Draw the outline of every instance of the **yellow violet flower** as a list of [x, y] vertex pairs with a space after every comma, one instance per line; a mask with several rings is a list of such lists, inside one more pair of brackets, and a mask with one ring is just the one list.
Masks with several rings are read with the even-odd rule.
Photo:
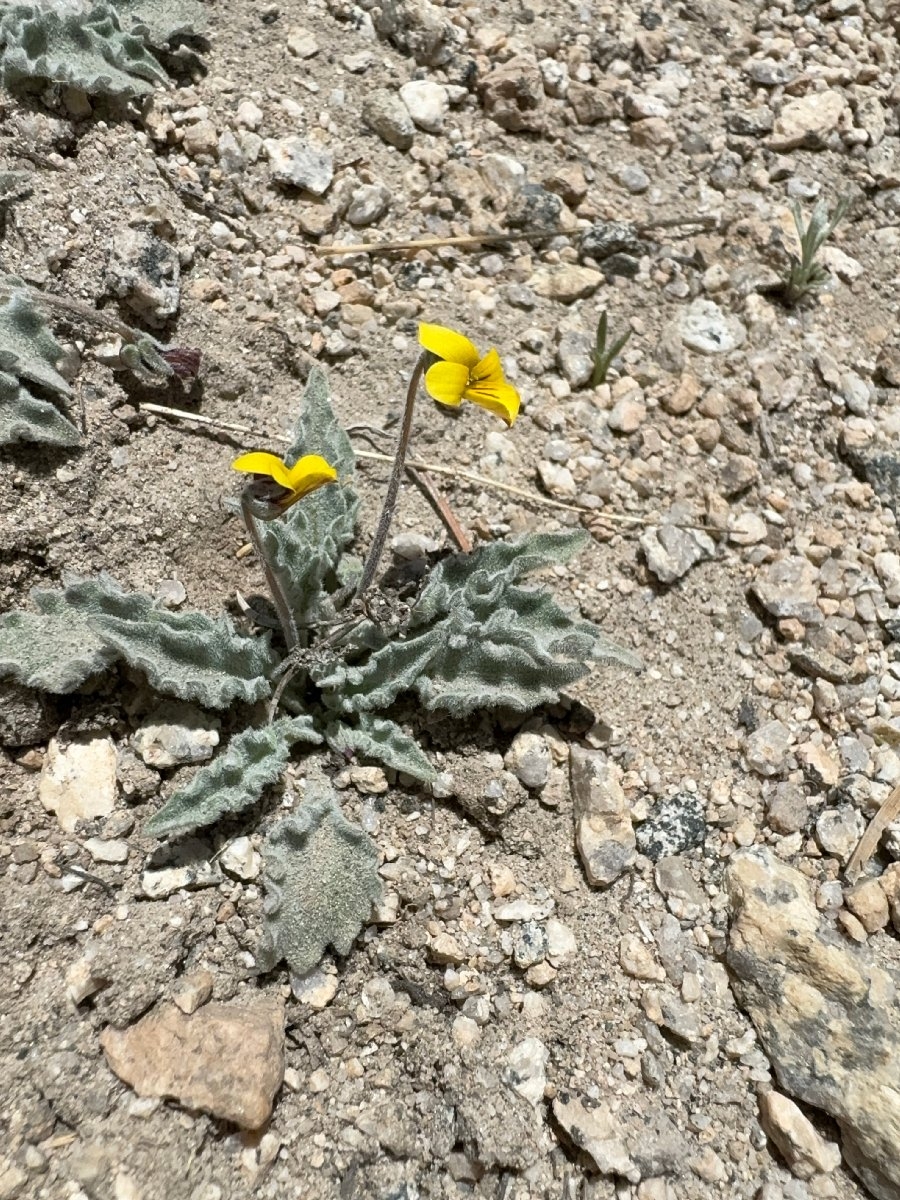
[[256, 513], [264, 519], [270, 519], [281, 514], [295, 503], [321, 486], [337, 480], [337, 470], [320, 455], [307, 455], [300, 458], [293, 466], [289, 467], [278, 456], [267, 452], [255, 451], [240, 456], [231, 464], [235, 470], [251, 474], [255, 477], [251, 484], [253, 501], [257, 504]]
[[494, 348], [482, 357], [472, 342], [462, 334], [439, 325], [419, 324], [419, 341], [422, 347], [440, 360], [429, 367], [425, 375], [425, 388], [432, 398], [445, 405], [458, 406], [466, 399], [479, 405], [501, 417], [508, 426], [512, 425], [519, 411], [520, 399], [518, 391], [506, 381], [498, 352]]

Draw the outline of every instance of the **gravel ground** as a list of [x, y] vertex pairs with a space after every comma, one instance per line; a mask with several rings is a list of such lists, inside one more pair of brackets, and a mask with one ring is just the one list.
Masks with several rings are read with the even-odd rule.
[[[2, 710], [0, 1002], [0, 1198], [191, 1200], [266, 1197], [708, 1200], [900, 1197], [897, 982], [900, 965], [900, 825], [888, 828], [860, 873], [847, 865], [863, 831], [900, 782], [898, 295], [900, 200], [896, 10], [878, 0], [646, 4], [291, 0], [257, 7], [210, 3], [204, 74], [122, 110], [63, 88], [0, 98], [2, 166], [29, 172], [30, 195], [9, 206], [1, 249], [6, 272], [204, 354], [198, 382], [151, 388], [121, 369], [115, 333], [61, 313], [55, 320], [87, 438], [71, 455], [8, 446], [0, 486], [0, 606], [23, 606], [32, 587], [102, 570], [170, 605], [221, 611], [265, 589], [239, 522], [225, 506], [235, 450], [271, 444], [291, 425], [310, 362], [327, 367], [340, 417], [379, 426], [398, 413], [421, 319], [453, 326], [499, 349], [524, 405], [510, 432], [470, 405], [458, 416], [422, 401], [412, 447], [415, 459], [484, 476], [484, 484], [434, 475], [461, 524], [479, 538], [583, 523], [593, 535], [588, 551], [551, 580], [558, 595], [643, 658], [643, 674], [600, 668], [566, 700], [521, 725], [488, 719], [426, 727], [430, 752], [451, 783], [434, 798], [375, 771], [313, 755], [293, 762], [262, 820], [299, 801], [307, 777], [333, 776], [344, 807], [378, 842], [386, 899], [350, 954], [302, 980], [253, 972], [262, 905], [258, 825], [236, 826], [169, 851], [140, 831], [159, 804], [233, 728], [184, 704], [164, 710], [139, 680], [113, 679], [57, 703], [10, 691]], [[851, 207], [821, 254], [825, 284], [790, 309], [778, 294], [796, 241], [790, 208], [843, 197]], [[412, 484], [401, 495], [394, 550], [449, 545], [443, 525]], [[340, 245], [513, 231], [507, 242], [339, 254]], [[604, 385], [590, 387], [590, 349], [603, 310], [613, 336], [631, 332]], [[387, 470], [371, 458], [359, 465], [366, 538]], [[150, 402], [253, 428], [247, 437], [147, 412]]]

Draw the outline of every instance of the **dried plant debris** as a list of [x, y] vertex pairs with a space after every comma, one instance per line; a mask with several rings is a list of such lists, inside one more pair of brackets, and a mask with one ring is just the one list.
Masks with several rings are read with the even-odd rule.
[[12, 4], [0, 17], [0, 79], [9, 88], [31, 79], [76, 87], [89, 94], [131, 99], [149, 93], [168, 82], [168, 75], [153, 51], [164, 50], [176, 37], [198, 33], [202, 27], [202, 8], [191, 0], [148, 0], [122, 0], [114, 5], [100, 1], [83, 7], [56, 0], [52, 3]]
[[273, 828], [264, 846], [266, 899], [264, 909], [265, 933], [256, 958], [262, 971], [268, 971], [285, 959], [293, 975], [304, 975], [317, 965], [329, 945], [345, 956], [381, 894], [376, 849], [363, 831], [346, 820], [330, 790], [312, 784], [300, 810]]
[[32, 301], [23, 293], [15, 291], [0, 307], [0, 445], [23, 441], [39, 442], [58, 447], [75, 447], [81, 442], [81, 433], [53, 401], [70, 397], [71, 389], [56, 367], [63, 357], [63, 349], [55, 339]]
[[298, 742], [317, 743], [322, 740], [313, 728], [310, 716], [283, 718], [261, 728], [249, 728], [233, 737], [226, 751], [208, 765], [199, 769], [187, 786], [178, 790], [147, 824], [146, 832], [155, 837], [178, 835], [211, 825], [224, 817], [238, 814], [252, 806], [267, 787], [279, 780], [294, 744]]
[[251, 702], [264, 698], [271, 692], [268, 676], [275, 666], [268, 639], [240, 635], [226, 617], [216, 620], [198, 612], [174, 613], [157, 607], [149, 594], [124, 592], [109, 576], [102, 574], [95, 579], [70, 582], [61, 590], [33, 592], [38, 614], [15, 611], [0, 616], [0, 673], [21, 683], [60, 693], [74, 691], [92, 675], [120, 658], [145, 673], [151, 684], [161, 693], [223, 709], [236, 700]]

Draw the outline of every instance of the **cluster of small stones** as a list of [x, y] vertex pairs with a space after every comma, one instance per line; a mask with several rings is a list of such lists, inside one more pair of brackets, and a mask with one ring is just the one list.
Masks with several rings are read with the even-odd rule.
[[[349, 811], [379, 842], [386, 897], [350, 963], [267, 988], [289, 1003], [293, 1030], [272, 1126], [257, 1142], [229, 1146], [245, 1179], [331, 1196], [352, 1175], [362, 1195], [387, 1196], [437, 1178], [467, 1194], [506, 1178], [547, 1196], [587, 1173], [595, 1195], [664, 1200], [728, 1196], [778, 1200], [862, 1196], [833, 1140], [775, 1086], [782, 1074], [736, 1006], [723, 965], [731, 913], [723, 872], [743, 851], [767, 851], [806, 878], [824, 927], [876, 957], [900, 931], [900, 830], [893, 828], [858, 880], [842, 874], [865, 826], [900, 781], [900, 678], [894, 648], [899, 600], [897, 406], [900, 349], [884, 309], [898, 248], [897, 42], [878, 3], [772, 4], [743, 28], [729, 9], [706, 30], [675, 12], [578, 5], [521, 24], [420, 0], [372, 4], [307, 4], [300, 28], [266, 8], [246, 54], [281, 54], [278, 87], [251, 79], [235, 51], [197, 84], [155, 96], [137, 133], [96, 127], [93, 160], [129, 141], [136, 161], [155, 156], [134, 220], [87, 283], [156, 326], [180, 314], [200, 329], [272, 327], [295, 350], [350, 372], [359, 356], [412, 359], [417, 319], [446, 320], [498, 342], [525, 404], [514, 434], [488, 432], [471, 465], [498, 482], [532, 482], [551, 497], [585, 507], [612, 557], [602, 579], [558, 573], [586, 612], [626, 606], [648, 670], [631, 688], [646, 695], [646, 730], [593, 726], [580, 747], [543, 717], [516, 735], [505, 754], [439, 755], [439, 793], [499, 822], [505, 839], [490, 841], [447, 809], [383, 799], [391, 782], [378, 769], [350, 767], [340, 777]], [[199, 1099], [192, 1083], [216, 1062], [216, 1045], [198, 1040], [191, 1080], [171, 1080], [165, 1055], [139, 1098], [81, 1078], [103, 1025], [124, 1030], [167, 999], [187, 1017], [246, 997], [260, 915], [258, 838], [234, 836], [152, 851], [137, 835], [169, 769], [210, 757], [219, 729], [194, 710], [150, 714], [130, 736], [88, 738], [73, 794], [65, 744], [34, 750], [50, 729], [40, 706], [24, 697], [3, 726], [19, 772], [41, 772], [33, 812], [9, 817], [0, 841], [3, 884], [26, 897], [47, 882], [74, 942], [52, 990], [65, 1031], [48, 1064], [47, 1087], [16, 1102], [0, 1196], [25, 1196], [38, 1179], [139, 1197], [139, 1174], [100, 1134], [113, 1103], [154, 1137], [174, 1137], [161, 1094], [230, 1121], [232, 1080]], [[790, 317], [774, 297], [793, 237], [788, 207], [864, 193], [822, 257], [833, 281]], [[31, 239], [22, 251], [36, 280], [63, 279], [106, 219], [85, 194], [64, 212], [65, 240]], [[483, 250], [441, 246], [398, 258], [327, 250], [371, 239], [438, 237], [503, 230], [553, 233]], [[590, 387], [594, 330], [600, 310], [632, 337], [604, 385]], [[18, 115], [19, 130], [65, 171], [69, 121]], [[252, 384], [230, 378], [211, 387], [211, 401], [227, 420]], [[21, 947], [10, 957], [9, 982], [20, 990], [48, 973]], [[701, 651], [728, 676], [712, 703], [690, 692], [691, 672], [708, 678]], [[61, 1122], [84, 1133], [67, 1158], [47, 1151]], [[266, 1063], [248, 1056], [239, 1066], [270, 1106]], [[603, 512], [656, 516], [638, 536], [603, 520]], [[675, 628], [660, 589], [687, 595], [686, 626]], [[515, 525], [515, 510], [494, 496], [478, 505], [505, 518], [487, 530]], [[120, 890], [106, 909], [92, 875]], [[698, 615], [711, 640], [698, 647], [689, 627]], [[140, 423], [122, 406], [123, 444]], [[126, 506], [110, 522], [141, 526]], [[303, 781], [287, 779], [287, 804]], [[115, 364], [114, 341], [98, 357]]]

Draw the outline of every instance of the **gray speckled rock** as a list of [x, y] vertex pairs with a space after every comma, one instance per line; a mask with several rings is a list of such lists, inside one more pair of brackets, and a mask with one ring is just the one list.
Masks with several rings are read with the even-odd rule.
[[795, 618], [806, 624], [822, 625], [824, 617], [818, 606], [817, 570], [808, 559], [798, 556], [791, 556], [775, 562], [763, 568], [751, 587], [751, 594], [771, 616], [777, 619]]
[[662, 801], [636, 830], [637, 849], [654, 862], [665, 856], [679, 854], [703, 844], [706, 834], [706, 825], [703, 800], [695, 794], [683, 792]]
[[363, 123], [385, 142], [402, 151], [409, 150], [413, 144], [415, 133], [415, 126], [406, 106], [398, 96], [386, 89], [378, 89], [367, 96], [363, 102], [361, 112]]
[[715, 544], [708, 534], [700, 530], [684, 528], [671, 523], [647, 529], [640, 537], [640, 544], [646, 558], [648, 569], [662, 584], [670, 584], [681, 578], [697, 563], [713, 557], [715, 553]]
[[841, 1127], [843, 1159], [877, 1200], [896, 1200], [900, 1194], [900, 1163], [895, 1150], [900, 1141], [900, 1029], [894, 981], [865, 954], [841, 942], [829, 929], [822, 927], [805, 876], [777, 860], [768, 850], [756, 849], [735, 855], [726, 874], [732, 918], [726, 955], [738, 1001], [749, 1015], [784, 1092], [828, 1112]]
[[656, 1111], [650, 1116], [624, 1097], [614, 1096], [598, 1100], [563, 1090], [553, 1102], [553, 1114], [571, 1142], [589, 1156], [597, 1170], [603, 1175], [623, 1177], [636, 1185], [642, 1178], [663, 1176], [678, 1172], [688, 1153], [688, 1142], [664, 1112]]
[[571, 330], [561, 333], [557, 349], [557, 361], [564, 377], [573, 388], [583, 387], [590, 382], [594, 368], [594, 359], [595, 339], [585, 331]]

